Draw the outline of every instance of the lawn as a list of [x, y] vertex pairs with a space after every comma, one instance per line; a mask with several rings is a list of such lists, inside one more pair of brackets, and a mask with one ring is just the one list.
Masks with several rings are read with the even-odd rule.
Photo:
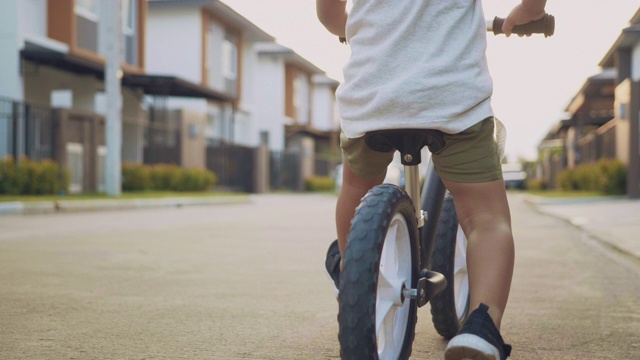
[[593, 191], [576, 191], [554, 190], [529, 190], [525, 193], [535, 196], [543, 197], [548, 198], [593, 198], [607, 196], [601, 192]]
[[212, 191], [208, 192], [169, 192], [171, 191], [161, 192], [150, 191], [146, 192], [123, 192], [120, 196], [112, 197], [102, 193], [67, 195], [0, 195], [0, 202], [39, 202], [43, 201], [92, 200], [139, 199], [177, 198], [192, 197], [210, 197], [233, 196], [239, 196], [246, 195], [241, 193], [219, 192]]

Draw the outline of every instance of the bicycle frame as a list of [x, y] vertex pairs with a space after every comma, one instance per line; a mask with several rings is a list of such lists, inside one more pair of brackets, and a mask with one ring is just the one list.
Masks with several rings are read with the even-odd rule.
[[435, 172], [433, 162], [429, 158], [427, 169], [427, 173], [423, 187], [420, 190], [419, 165], [405, 165], [405, 188], [414, 205], [416, 212], [416, 216], [420, 230], [420, 262], [422, 270], [427, 270], [430, 266], [430, 259], [436, 234], [441, 209], [446, 189], [439, 175]]
[[426, 176], [420, 199], [422, 210], [424, 211], [426, 219], [425, 224], [420, 229], [420, 236], [421, 240], [420, 247], [420, 262], [423, 270], [430, 269], [430, 261], [437, 230], [437, 225], [439, 221], [442, 206], [446, 191], [444, 184], [439, 176], [435, 171], [433, 163], [431, 159], [429, 159]]

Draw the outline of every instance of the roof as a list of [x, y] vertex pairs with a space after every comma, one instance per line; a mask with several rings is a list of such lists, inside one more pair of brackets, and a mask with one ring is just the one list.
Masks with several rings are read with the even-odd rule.
[[325, 74], [325, 72], [290, 48], [274, 42], [261, 42], [255, 44], [255, 50], [258, 55], [269, 56], [278, 56], [283, 58], [286, 63], [294, 65], [312, 74]]
[[189, 7], [204, 8], [209, 10], [213, 13], [218, 15], [231, 26], [241, 29], [247, 30], [251, 40], [256, 41], [273, 41], [276, 39], [272, 36], [234, 10], [229, 6], [221, 1], [217, 0], [148, 0], [148, 5], [150, 9], [166, 7]]
[[[617, 76], [617, 68], [612, 67], [601, 70], [601, 72], [588, 78], [584, 83], [578, 92], [570, 102], [565, 109], [566, 112], [574, 113], [582, 106], [586, 98], [591, 98], [595, 97], [608, 96], [609, 94], [603, 93], [603, 87], [609, 85], [615, 85], [615, 80]], [[614, 96], [611, 93], [610, 96]]]
[[[122, 85], [128, 87], [141, 88], [147, 95], [154, 95], [188, 97], [204, 98], [217, 101], [226, 102], [230, 102], [235, 100], [233, 97], [216, 91], [204, 86], [173, 76], [141, 74], [132, 74], [125, 72], [122, 79]], [[20, 52], [22, 59], [54, 67], [66, 71], [78, 74], [92, 75], [103, 80], [104, 77], [104, 65], [96, 62], [90, 61], [72, 54], [39, 47], [31, 47], [27, 46]]]
[[602, 67], [610, 67], [615, 66], [615, 55], [616, 51], [624, 49], [629, 49], [639, 42], [640, 42], [640, 7], [629, 21], [630, 26], [622, 30], [622, 32], [609, 50], [599, 64]]
[[621, 34], [617, 39], [614, 44], [608, 51], [600, 62], [599, 65], [602, 67], [610, 67], [615, 65], [615, 54], [618, 50], [629, 49], [633, 47], [636, 43], [640, 42], [640, 25], [634, 25], [623, 29]]
[[340, 83], [336, 80], [327, 76], [328, 75], [322, 74], [317, 74], [313, 76], [312, 80], [314, 84], [319, 85], [325, 85], [336, 88], [338, 87]]

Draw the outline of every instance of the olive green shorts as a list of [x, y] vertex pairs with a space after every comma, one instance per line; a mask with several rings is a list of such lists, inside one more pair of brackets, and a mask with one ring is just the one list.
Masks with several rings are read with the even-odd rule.
[[[457, 134], [442, 133], [444, 140], [444, 147], [432, 155], [435, 170], [442, 178], [449, 181], [467, 183], [475, 183], [486, 182], [502, 178], [501, 164], [497, 145], [494, 135], [495, 122], [492, 116]], [[349, 139], [342, 132], [340, 142], [344, 157], [348, 163], [351, 170], [358, 176], [368, 178], [381, 174], [386, 171], [387, 167], [393, 159], [394, 152], [381, 152], [375, 151], [366, 146], [362, 137]]]

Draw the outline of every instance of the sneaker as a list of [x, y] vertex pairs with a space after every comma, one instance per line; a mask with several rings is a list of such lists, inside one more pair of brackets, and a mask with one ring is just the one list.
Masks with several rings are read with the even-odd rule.
[[499, 331], [488, 313], [489, 306], [482, 304], [477, 309], [473, 311], [464, 325], [457, 335], [449, 342], [445, 352], [445, 360], [461, 360], [465, 359], [484, 360], [504, 360], [511, 354], [511, 346], [504, 343]]
[[325, 263], [325, 268], [329, 278], [333, 281], [335, 292], [336, 299], [338, 297], [339, 291], [339, 282], [340, 268], [341, 256], [339, 250], [338, 240], [336, 240], [331, 243], [327, 252]]

